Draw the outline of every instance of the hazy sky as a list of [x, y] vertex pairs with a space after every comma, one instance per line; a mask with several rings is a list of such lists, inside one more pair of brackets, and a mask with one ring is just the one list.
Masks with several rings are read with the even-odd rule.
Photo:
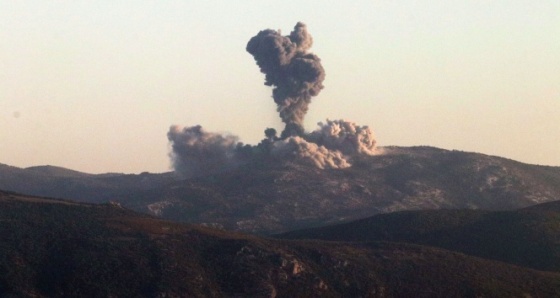
[[343, 4], [339, 1], [142, 1], [53, 1], [0, 0], [0, 163], [21, 167], [50, 164], [87, 172], [160, 172], [169, 170], [167, 131], [172, 124], [187, 126], [199, 124], [209, 131], [233, 133], [246, 143], [255, 144], [262, 138], [266, 127], [283, 128], [264, 78], [245, 46], [250, 38], [263, 29], [280, 29], [287, 35], [298, 21], [305, 22], [315, 41], [311, 51], [319, 56], [326, 71], [325, 88], [313, 101], [305, 121], [307, 130], [315, 130], [317, 122], [329, 119], [346, 119], [373, 128], [379, 145], [426, 145], [502, 156], [524, 162], [560, 166], [560, 0], [494, 0], [354, 1]]

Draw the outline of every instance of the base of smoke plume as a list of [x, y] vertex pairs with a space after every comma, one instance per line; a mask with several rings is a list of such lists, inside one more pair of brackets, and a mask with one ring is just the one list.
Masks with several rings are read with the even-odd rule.
[[351, 122], [343, 120], [327, 120], [326, 123], [319, 123], [319, 128], [311, 133], [280, 139], [270, 134], [269, 129], [264, 133], [268, 136], [255, 146], [245, 145], [238, 141], [238, 137], [231, 135], [225, 135], [205, 131], [200, 125], [182, 128], [173, 125], [168, 132], [168, 138], [171, 143], [172, 150], [170, 154], [173, 167], [176, 171], [185, 177], [199, 176], [223, 172], [241, 165], [267, 158], [272, 158], [276, 160], [288, 160], [312, 165], [321, 169], [341, 169], [351, 167], [353, 157], [361, 155], [373, 155], [380, 154], [376, 147], [376, 142], [372, 131], [366, 126], [359, 126]]

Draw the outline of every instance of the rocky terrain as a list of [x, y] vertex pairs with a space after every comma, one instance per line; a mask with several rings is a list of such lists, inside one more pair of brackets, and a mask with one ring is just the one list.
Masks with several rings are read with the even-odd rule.
[[269, 158], [256, 160], [225, 172], [182, 180], [171, 173], [130, 175], [85, 175], [58, 170], [66, 174], [50, 175], [44, 171], [40, 175], [28, 169], [17, 169], [16, 174], [6, 174], [5, 168], [0, 177], [0, 188], [36, 195], [45, 195], [91, 202], [114, 201], [134, 210], [177, 221], [202, 224], [229, 230], [260, 234], [269, 234], [309, 227], [345, 222], [378, 214], [404, 210], [447, 209], [468, 209], [511, 210], [560, 199], [560, 167], [553, 167], [523, 164], [512, 160], [480, 154], [445, 150], [429, 147], [385, 147], [383, 155], [356, 157], [351, 168], [339, 169], [319, 169], [310, 165]]
[[201, 223], [226, 229], [252, 233], [267, 234], [314, 226], [344, 222], [377, 214], [404, 210], [447, 209], [472, 209], [509, 210], [560, 199], [560, 168], [535, 166], [491, 156], [421, 147], [417, 148], [386, 148], [386, 154], [356, 160], [352, 168], [324, 170], [291, 162], [277, 162], [273, 160], [264, 160], [260, 163], [248, 164], [228, 172], [174, 182], [165, 186], [137, 193], [121, 200], [124, 205], [141, 212], [146, 212], [169, 219], [194, 223]]

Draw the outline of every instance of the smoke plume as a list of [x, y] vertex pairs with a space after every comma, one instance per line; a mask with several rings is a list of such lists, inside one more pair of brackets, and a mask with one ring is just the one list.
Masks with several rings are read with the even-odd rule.
[[377, 153], [376, 142], [372, 130], [366, 126], [359, 126], [352, 122], [343, 120], [328, 120], [324, 123], [318, 123], [319, 128], [307, 134], [303, 126], [303, 121], [312, 97], [317, 95], [323, 87], [322, 83], [325, 77], [325, 73], [317, 56], [306, 51], [312, 46], [312, 39], [303, 23], [297, 23], [293, 31], [287, 36], [282, 36], [279, 31], [269, 29], [261, 31], [248, 42], [246, 49], [254, 58], [261, 71], [265, 74], [265, 84], [273, 87], [272, 93], [282, 120], [286, 125], [279, 138], [276, 134], [276, 130], [270, 127], [265, 130], [265, 137], [257, 146], [243, 145], [236, 136], [207, 132], [199, 125], [182, 128], [173, 125], [167, 134], [172, 147], [171, 157], [174, 169], [185, 176], [201, 175], [219, 172], [261, 158], [273, 157], [310, 164], [322, 169], [337, 169], [351, 167], [353, 157], [359, 155], [373, 155]]
[[272, 144], [271, 155], [284, 158], [291, 158], [314, 165], [319, 168], [324, 169], [330, 168], [335, 169], [346, 168], [352, 165], [351, 161], [353, 156], [360, 155], [373, 155], [378, 154], [376, 147], [376, 142], [374, 138], [373, 131], [366, 126], [359, 126], [352, 122], [343, 120], [327, 120], [326, 124], [318, 123], [319, 128], [308, 134], [304, 134], [302, 138], [298, 136], [277, 140]]
[[200, 125], [182, 128], [175, 126], [171, 126], [167, 136], [172, 145], [172, 150], [171, 157], [174, 169], [181, 174], [185, 176], [190, 176], [208, 173], [214, 173], [235, 166], [237, 162], [237, 151], [241, 148], [243, 144], [239, 142], [237, 136], [223, 135], [204, 131]]
[[265, 76], [265, 85], [273, 87], [273, 98], [277, 105], [277, 109], [282, 120], [286, 125], [281, 135], [282, 138], [293, 136], [301, 136], [304, 132], [303, 121], [312, 97], [317, 95], [323, 88], [322, 83], [325, 77], [325, 73], [318, 57], [311, 53], [307, 53], [313, 42], [312, 37], [308, 32], [305, 24], [298, 22], [289, 36], [282, 36], [280, 32], [269, 29], [261, 31], [248, 42], [246, 49], [254, 58], [261, 71]]
[[301, 137], [297, 136], [279, 140], [273, 143], [271, 150], [271, 155], [286, 159], [290, 158], [299, 161], [313, 165], [321, 169], [337, 169], [350, 167], [351, 165], [347, 159], [340, 151], [334, 150], [330, 150], [323, 146], [313, 143], [307, 141]]
[[363, 154], [370, 155], [376, 154], [376, 141], [372, 130], [366, 126], [359, 126], [352, 122], [343, 120], [327, 120], [326, 124], [318, 123], [320, 128], [306, 135], [306, 139], [319, 145], [322, 145], [331, 150], [337, 150], [347, 155]]

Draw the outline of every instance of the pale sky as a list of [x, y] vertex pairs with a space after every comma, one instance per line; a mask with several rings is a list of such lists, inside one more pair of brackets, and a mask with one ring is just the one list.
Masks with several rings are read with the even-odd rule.
[[280, 29], [287, 35], [298, 21], [305, 22], [315, 42], [311, 51], [319, 56], [326, 71], [325, 88], [312, 102], [305, 121], [308, 132], [316, 128], [316, 123], [327, 119], [345, 119], [373, 128], [380, 146], [403, 146], [424, 145], [496, 155], [528, 163], [560, 166], [560, 0], [497, 0], [351, 1], [175, 1], [84, 1], [0, 0], [0, 163], [21, 167], [49, 164], [92, 173], [115, 172], [135, 173], [169, 171], [167, 131], [171, 125], [189, 126], [199, 124], [209, 131], [232, 133], [248, 144], [257, 144], [267, 127], [283, 128], [264, 78], [245, 46], [249, 39], [263, 29]]

